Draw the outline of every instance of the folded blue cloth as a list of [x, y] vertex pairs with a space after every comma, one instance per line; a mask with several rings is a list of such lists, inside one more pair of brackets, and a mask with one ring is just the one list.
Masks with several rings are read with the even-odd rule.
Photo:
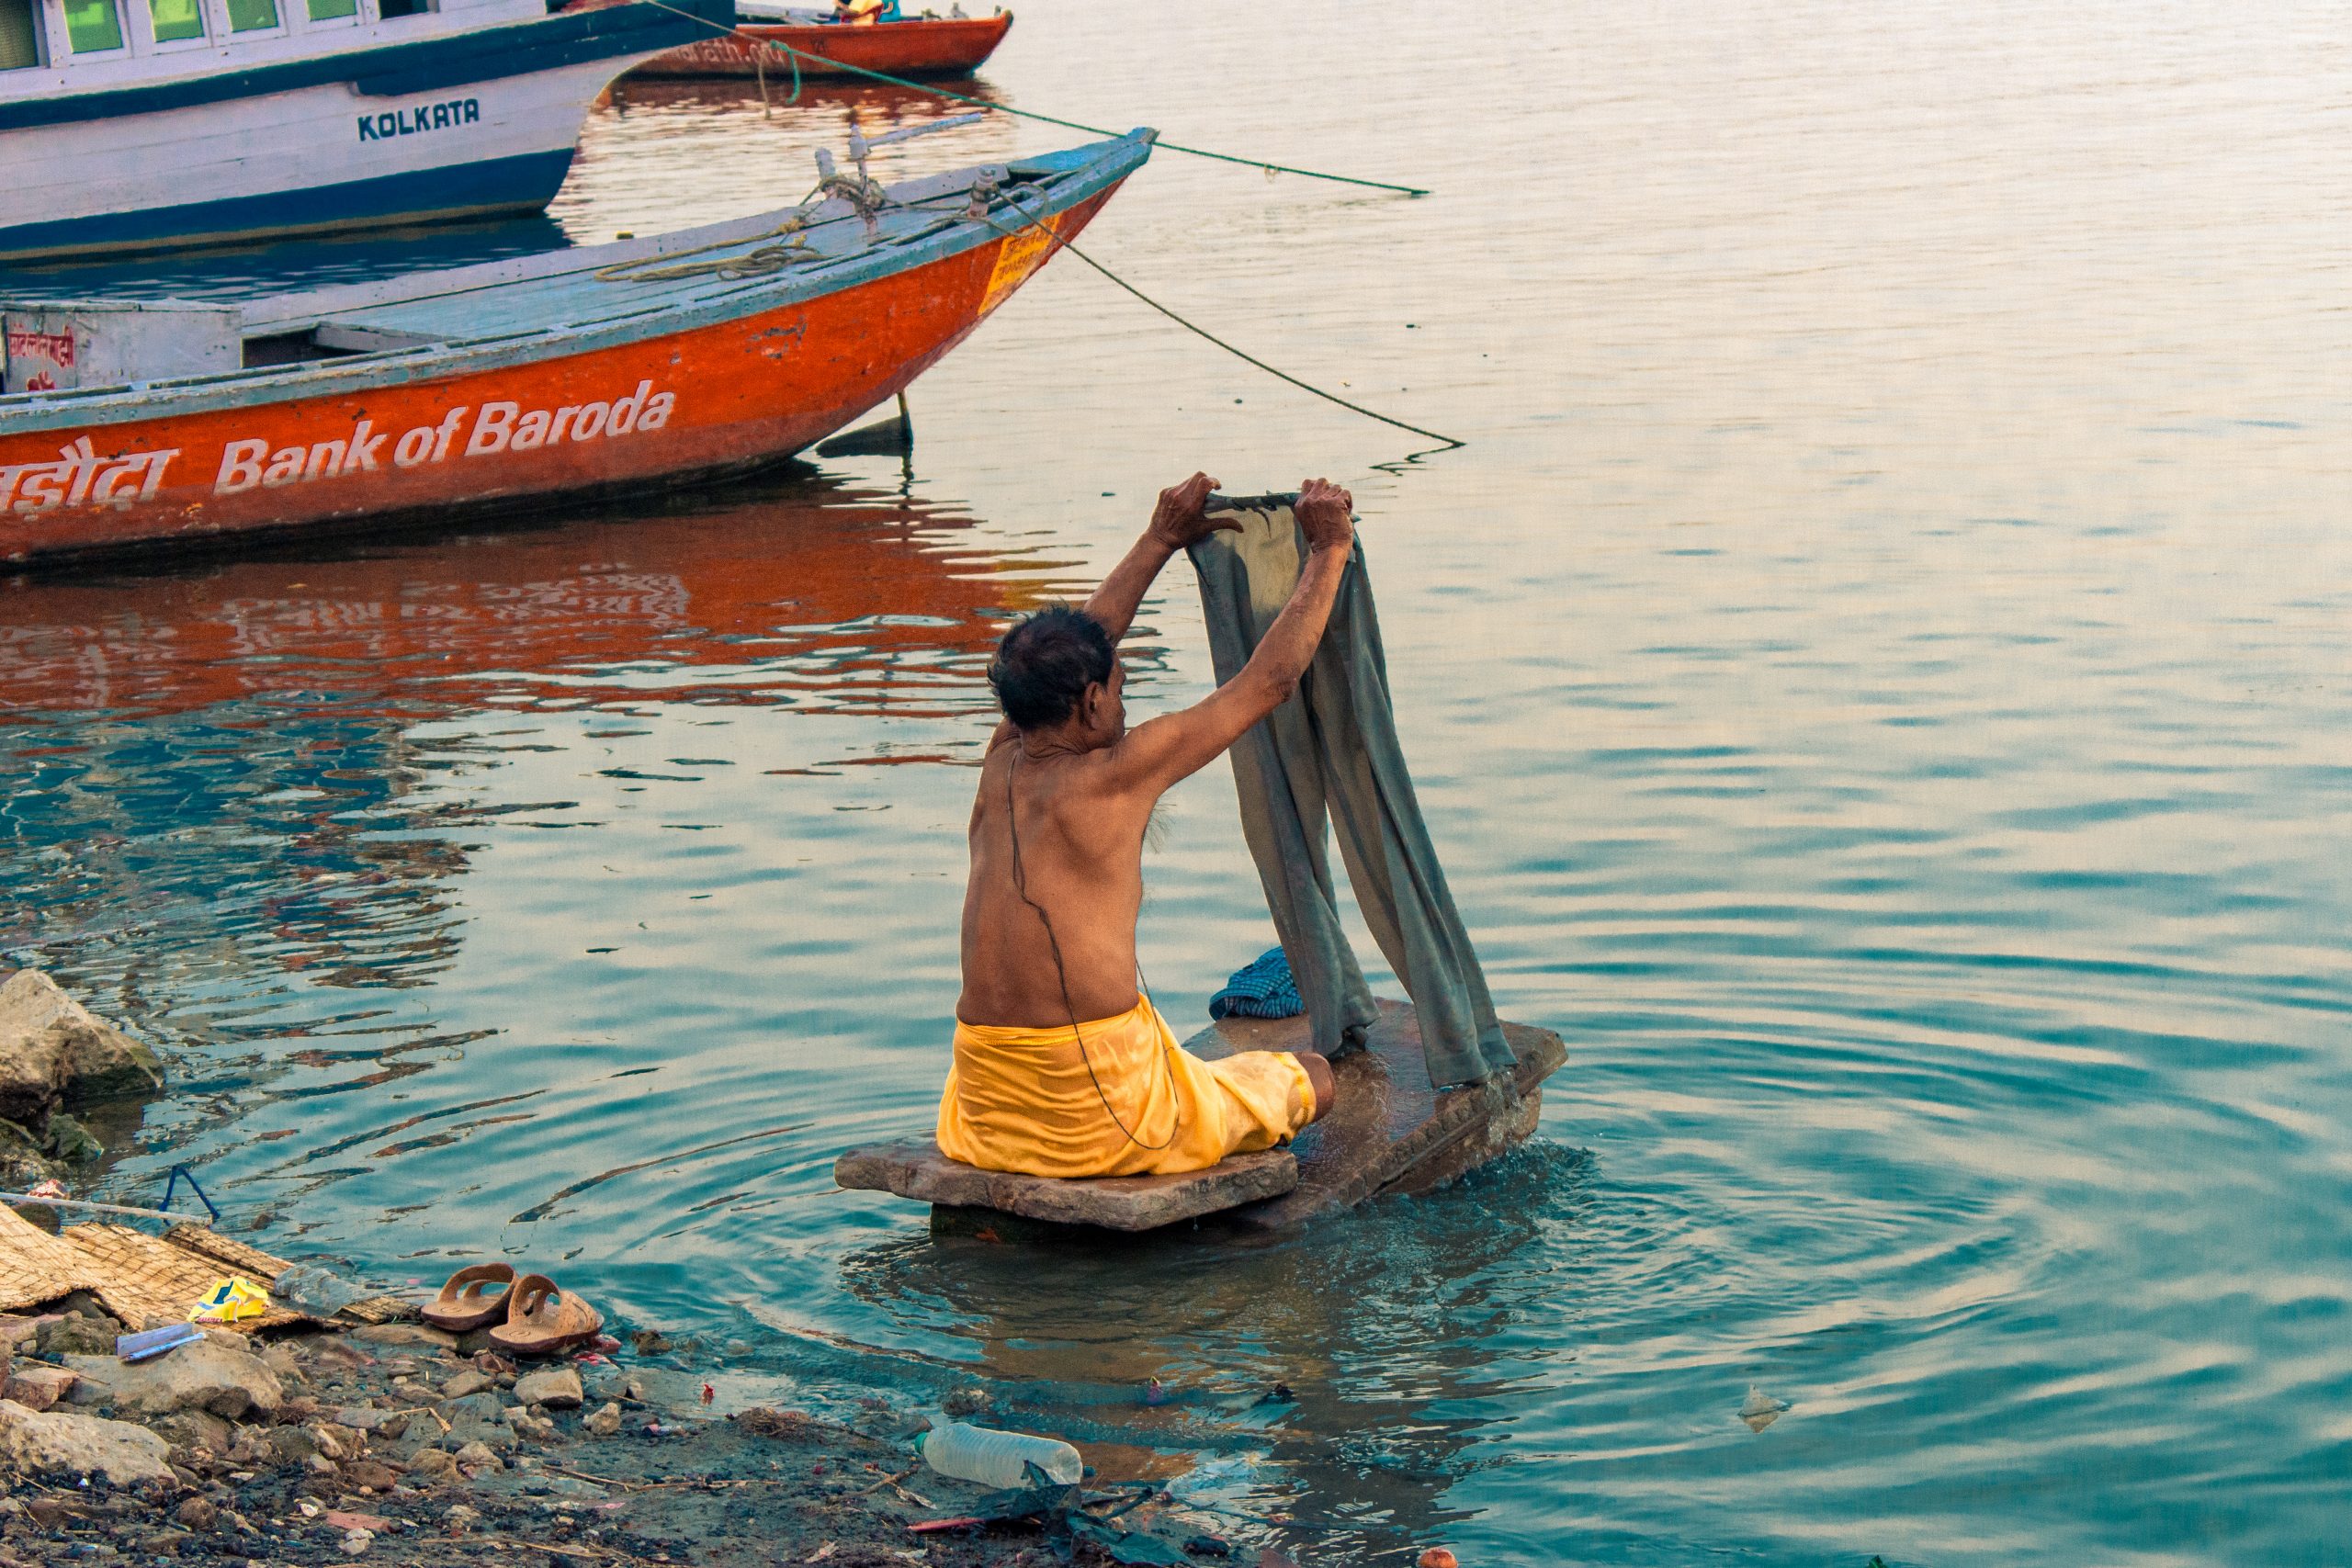
[[1210, 999], [1209, 1013], [1214, 1021], [1234, 1016], [1276, 1019], [1298, 1016], [1306, 1010], [1283, 949], [1275, 945], [1229, 977], [1224, 987]]

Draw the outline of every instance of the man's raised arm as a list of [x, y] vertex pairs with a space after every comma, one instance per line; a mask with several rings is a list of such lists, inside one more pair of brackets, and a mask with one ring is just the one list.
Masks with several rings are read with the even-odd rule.
[[1205, 500], [1220, 481], [1198, 471], [1192, 478], [1160, 491], [1148, 529], [1080, 608], [1103, 626], [1114, 646], [1124, 639], [1145, 594], [1171, 557], [1216, 531], [1239, 531], [1239, 523], [1211, 524], [1204, 513]]
[[[1239, 531], [1239, 523], [1209, 523], [1204, 511], [1205, 500], [1220, 481], [1198, 470], [1191, 478], [1160, 491], [1148, 528], [1080, 608], [1104, 628], [1114, 647], [1124, 639], [1144, 596], [1171, 557], [1216, 531]], [[1009, 721], [999, 723], [985, 750], [991, 751], [1012, 738], [1016, 729]]]
[[1306, 480], [1293, 513], [1308, 541], [1309, 556], [1289, 599], [1260, 641], [1246, 667], [1207, 698], [1188, 709], [1146, 722], [1119, 743], [1115, 769], [1123, 783], [1158, 795], [1215, 759], [1289, 696], [1314, 659], [1346, 570], [1353, 539], [1351, 494], [1322, 479]]

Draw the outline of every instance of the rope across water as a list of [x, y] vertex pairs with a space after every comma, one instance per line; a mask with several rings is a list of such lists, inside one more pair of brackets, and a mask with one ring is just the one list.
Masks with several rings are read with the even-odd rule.
[[[1009, 229], [983, 211], [972, 214], [1010, 239], [1028, 228], [1038, 229], [1053, 250], [1065, 250], [1125, 292], [1175, 323], [1246, 363], [1311, 395], [1379, 423], [1442, 444], [1441, 450], [1464, 446], [1462, 440], [1385, 415], [1306, 381], [1246, 352], [1148, 295], [1057, 232], [1045, 220], [1022, 214], [1022, 224]], [[673, 256], [620, 264], [596, 274], [605, 280], [645, 282], [710, 274], [729, 277], [747, 277], [776, 272], [815, 256], [799, 231], [808, 225], [805, 212], [763, 238], [786, 240], [748, 254], [709, 261], [677, 264]], [[1109, 137], [1118, 133], [1079, 122], [990, 103], [927, 85], [831, 61], [822, 64], [992, 110]], [[1419, 188], [1289, 167], [1159, 141], [1156, 146], [1216, 160], [1418, 196], [1430, 194]], [[804, 51], [703, 19], [661, 0], [647, 2], [794, 59], [796, 97], [799, 84], [798, 60]], [[744, 243], [739, 240], [701, 247], [702, 251], [730, 249]]]
[[1068, 252], [1127, 293], [1162, 315], [1232, 355], [1309, 394], [1389, 426], [1442, 443], [1444, 450], [1465, 446], [1464, 441], [1385, 415], [1303, 380], [1238, 348], [1147, 294], [1053, 230], [1043, 218], [1025, 218], [1023, 225], [1010, 230], [989, 216], [981, 220], [1009, 238], [1020, 233], [1022, 228], [1035, 228], [1045, 234], [1051, 248]]
[[[793, 59], [797, 96], [798, 61], [804, 58], [827, 70], [838, 71], [968, 104], [981, 109], [1002, 113], [1106, 137], [1122, 134], [1107, 129], [978, 98], [929, 84], [835, 61], [732, 27], [714, 22], [661, 0], [644, 0], [658, 8], [670, 11], [723, 35], [738, 37]], [[1161, 141], [1154, 143], [1159, 149], [1266, 171], [1396, 192], [1411, 197], [1431, 194], [1427, 188], [1321, 172]]]

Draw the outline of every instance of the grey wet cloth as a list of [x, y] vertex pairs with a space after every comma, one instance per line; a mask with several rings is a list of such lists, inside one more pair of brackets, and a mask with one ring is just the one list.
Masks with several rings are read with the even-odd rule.
[[[1341, 927], [1329, 864], [1326, 821], [1332, 822], [1359, 905], [1377, 943], [1408, 990], [1418, 1014], [1431, 1084], [1440, 1087], [1476, 1080], [1514, 1065], [1481, 972], [1428, 835], [1396, 737], [1376, 615], [1359, 541], [1314, 661], [1293, 696], [1243, 737], [1231, 752], [1245, 834], [1312, 1025], [1316, 1049], [1328, 1055], [1361, 1043], [1377, 1010]], [[1221, 512], [1244, 525], [1241, 533], [1216, 533], [1189, 551], [1198, 573], [1216, 674], [1221, 683], [1236, 676], [1286, 602], [1303, 569], [1306, 545], [1286, 504]]]

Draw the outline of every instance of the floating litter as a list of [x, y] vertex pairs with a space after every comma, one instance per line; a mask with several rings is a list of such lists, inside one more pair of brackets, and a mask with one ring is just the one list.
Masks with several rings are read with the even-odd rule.
[[1789, 1404], [1762, 1391], [1758, 1386], [1751, 1384], [1738, 1415], [1753, 1432], [1761, 1432], [1790, 1408]]

